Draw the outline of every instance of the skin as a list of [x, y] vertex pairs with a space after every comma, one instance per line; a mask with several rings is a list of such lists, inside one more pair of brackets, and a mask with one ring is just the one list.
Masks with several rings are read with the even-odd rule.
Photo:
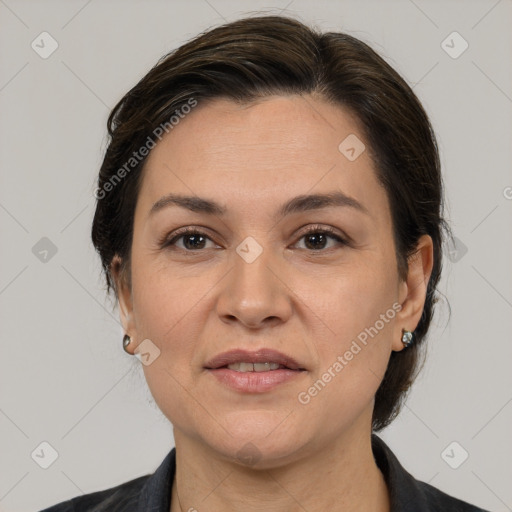
[[[153, 397], [173, 426], [177, 457], [177, 474], [173, 486], [171, 512], [192, 509], [214, 511], [258, 510], [275, 511], [390, 511], [388, 490], [371, 452], [371, 419], [375, 396], [392, 351], [402, 351], [401, 329], [414, 330], [420, 320], [433, 261], [431, 237], [421, 237], [416, 255], [410, 259], [407, 281], [398, 278], [390, 209], [384, 188], [378, 183], [368, 150], [351, 162], [337, 148], [350, 133], [365, 141], [358, 120], [347, 111], [313, 96], [273, 96], [245, 106], [221, 98], [200, 104], [150, 151], [135, 212], [130, 282], [115, 270], [122, 324], [132, 339], [131, 352], [146, 338], [159, 348], [161, 355], [143, 369]], [[248, 394], [228, 389], [202, 367], [213, 356], [234, 348], [258, 349], [266, 346], [293, 356], [307, 371], [266, 393]], [[297, 400], [298, 393], [308, 390], [349, 347], [358, 334], [374, 324], [395, 302], [401, 309], [306, 406]], [[279, 206], [297, 195], [341, 191], [365, 205], [368, 215], [349, 207], [332, 207], [296, 213], [277, 220], [273, 217]], [[202, 197], [218, 202], [228, 210], [223, 216], [192, 212], [174, 205], [149, 215], [152, 204], [170, 192]], [[348, 235], [352, 241], [346, 246], [330, 238], [316, 246], [302, 231], [317, 224], [335, 229], [340, 236]], [[158, 240], [184, 226], [196, 227], [207, 237], [196, 250], [189, 236], [178, 239], [174, 246], [161, 247]], [[250, 264], [235, 251], [248, 235], [254, 238], [264, 251]], [[257, 453], [257, 461], [243, 462], [236, 456], [250, 442]]]

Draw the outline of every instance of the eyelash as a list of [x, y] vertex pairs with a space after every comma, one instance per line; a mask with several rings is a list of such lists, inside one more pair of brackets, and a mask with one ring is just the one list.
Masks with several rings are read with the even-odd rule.
[[[211, 241], [211, 238], [197, 228], [187, 227], [180, 230], [169, 240], [168, 235], [164, 236], [159, 242], [159, 246], [162, 248], [169, 248], [174, 245], [179, 239], [188, 235], [199, 235], [204, 237]], [[340, 244], [344, 246], [348, 246], [349, 242], [338, 234], [335, 230], [329, 227], [317, 226], [313, 226], [301, 234], [299, 240], [311, 234], [323, 234], [335, 240]], [[330, 249], [304, 249], [313, 253], [326, 252]], [[201, 252], [201, 249], [197, 250], [191, 250], [178, 248], [189, 253], [197, 252]]]

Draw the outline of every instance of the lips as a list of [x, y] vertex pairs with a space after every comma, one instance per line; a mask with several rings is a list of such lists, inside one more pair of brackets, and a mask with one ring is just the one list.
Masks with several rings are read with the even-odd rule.
[[[219, 354], [207, 362], [204, 367], [210, 370], [214, 370], [222, 368], [226, 368], [230, 365], [238, 365], [245, 371], [277, 371], [278, 369], [297, 370], [306, 370], [295, 359], [280, 352], [270, 349], [262, 349], [255, 351], [249, 351], [241, 349], [236, 349]], [[248, 365], [255, 365], [252, 370]], [[274, 365], [279, 365], [277, 369]], [[232, 366], [233, 370], [236, 367]]]

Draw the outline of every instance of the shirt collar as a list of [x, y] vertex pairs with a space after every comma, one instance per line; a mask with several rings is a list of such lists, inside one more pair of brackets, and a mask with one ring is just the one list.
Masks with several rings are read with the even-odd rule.
[[176, 449], [172, 448], [156, 471], [148, 478], [140, 493], [137, 509], [137, 512], [170, 512], [171, 492], [175, 475], [176, 463]]
[[383, 440], [373, 433], [371, 439], [372, 449], [376, 463], [383, 475], [389, 491], [390, 497], [390, 508], [391, 512], [406, 512], [410, 510], [411, 504], [414, 504], [414, 508], [415, 512], [428, 512], [432, 509], [427, 504], [419, 482], [409, 473], [405, 470], [391, 450]]
[[[396, 457], [387, 445], [376, 435], [372, 433], [371, 442], [372, 449], [376, 463], [383, 474], [390, 493], [391, 512], [408, 512], [411, 503], [414, 503], [415, 512], [429, 512], [430, 508], [425, 502], [425, 497], [417, 480], [403, 468]], [[167, 455], [155, 472], [148, 478], [141, 491], [139, 498], [137, 512], [169, 512], [172, 486], [175, 474], [176, 464], [176, 451], [174, 447]]]

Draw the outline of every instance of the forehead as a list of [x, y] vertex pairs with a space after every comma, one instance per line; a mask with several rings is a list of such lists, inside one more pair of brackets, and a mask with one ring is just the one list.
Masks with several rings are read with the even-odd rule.
[[173, 192], [219, 199], [225, 204], [238, 202], [241, 208], [255, 202], [262, 208], [278, 207], [286, 197], [310, 193], [340, 191], [355, 198], [370, 208], [387, 208], [384, 192], [376, 178], [373, 163], [365, 146], [364, 136], [359, 120], [347, 110], [310, 96], [274, 96], [249, 104], [240, 105], [225, 99], [217, 99], [199, 104], [166, 135], [151, 152], [146, 162], [139, 200], [141, 209], [149, 211], [154, 203], [164, 195]]

